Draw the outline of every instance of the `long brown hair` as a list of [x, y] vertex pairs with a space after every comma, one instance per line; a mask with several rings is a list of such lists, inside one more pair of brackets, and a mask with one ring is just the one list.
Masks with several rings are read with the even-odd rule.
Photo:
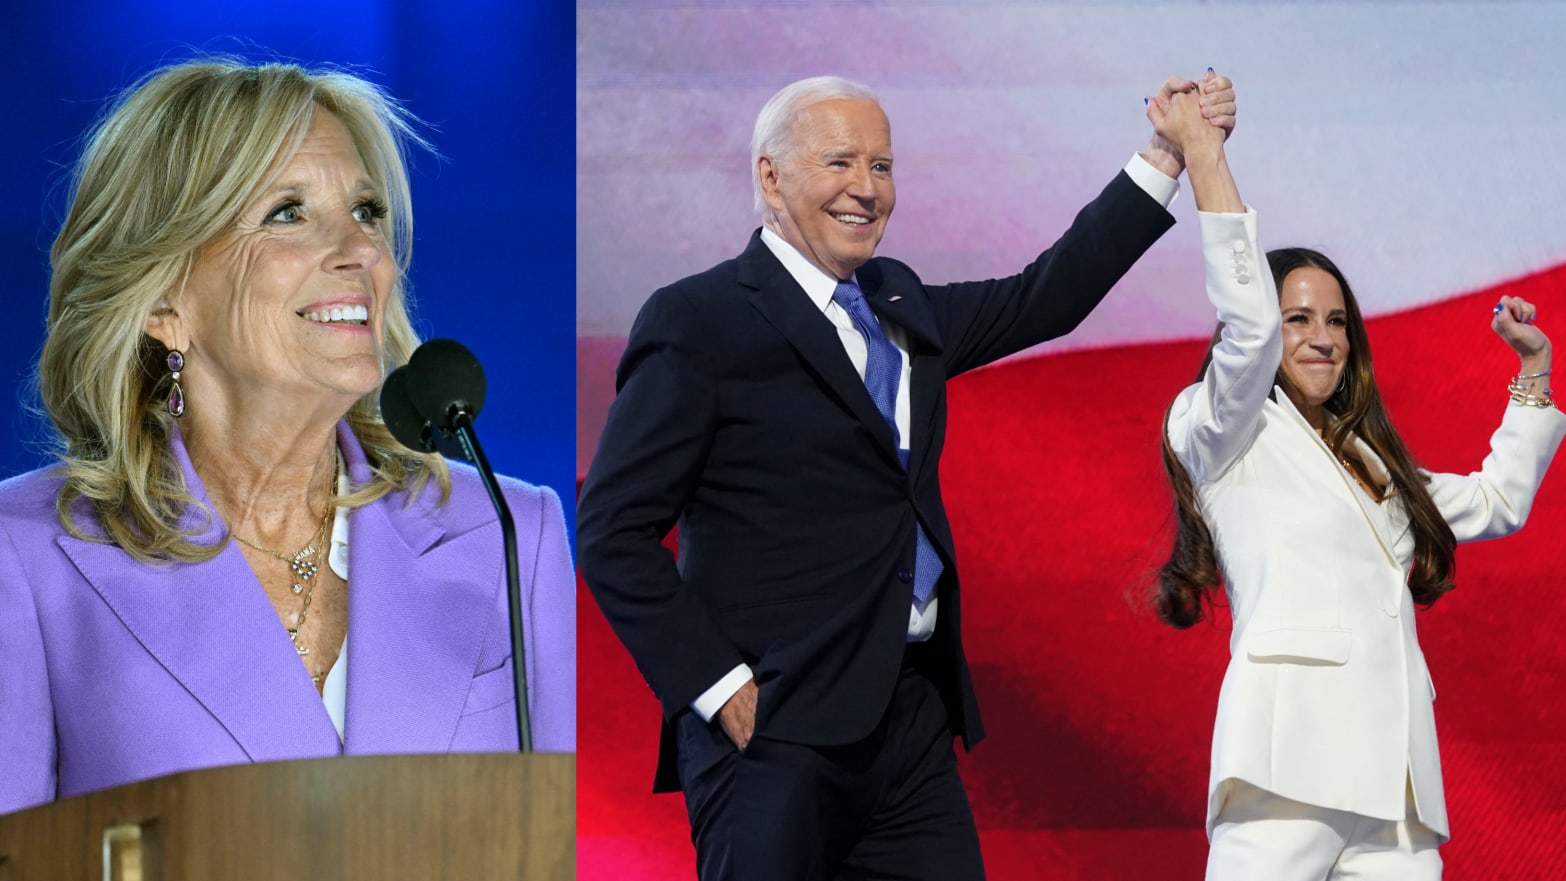
[[[1324, 406], [1335, 418], [1323, 438], [1334, 454], [1338, 456], [1351, 432], [1367, 444], [1385, 463], [1390, 479], [1391, 503], [1404, 505], [1415, 539], [1414, 560], [1408, 586], [1415, 602], [1426, 609], [1453, 587], [1455, 538], [1430, 496], [1424, 478], [1387, 415], [1374, 378], [1370, 346], [1362, 315], [1347, 280], [1327, 256], [1307, 248], [1282, 248], [1266, 254], [1277, 289], [1281, 292], [1286, 277], [1298, 268], [1314, 268], [1330, 274], [1342, 289], [1347, 317], [1348, 354], [1342, 380]], [[1173, 626], [1186, 629], [1206, 617], [1221, 582], [1216, 551], [1188, 473], [1173, 453], [1166, 431], [1162, 440], [1162, 457], [1175, 499], [1176, 534], [1168, 561], [1160, 568], [1153, 603], [1159, 618]], [[1212, 339], [1197, 378], [1205, 376], [1222, 326]], [[1274, 382], [1288, 391], [1291, 386], [1280, 365]]]

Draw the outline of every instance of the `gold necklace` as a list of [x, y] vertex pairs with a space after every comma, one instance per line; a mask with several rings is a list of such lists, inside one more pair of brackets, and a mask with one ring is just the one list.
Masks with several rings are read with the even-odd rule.
[[[236, 533], [230, 533], [239, 542], [288, 564], [294, 576], [295, 583], [291, 586], [291, 592], [304, 598], [294, 627], [287, 629], [289, 637], [298, 655], [302, 657], [310, 654], [310, 650], [301, 640], [299, 634], [306, 622], [319, 572], [319, 565], [315, 558], [326, 547], [324, 540], [319, 551], [316, 546], [317, 542], [325, 537], [327, 526], [336, 510], [329, 500], [320, 523], [306, 546], [293, 554], [286, 554], [261, 546], [243, 538]], [[336, 482], [335, 477], [329, 498], [336, 498]], [[321, 677], [312, 674], [312, 681], [319, 686]]]
[[[1367, 478], [1362, 476], [1347, 456], [1341, 450], [1333, 454], [1337, 460], [1349, 475], [1372, 499], [1380, 501], [1382, 497], [1380, 493]], [[1324, 432], [1319, 432], [1323, 442], [1325, 444]], [[1328, 449], [1332, 452], [1329, 444]], [[1368, 475], [1368, 467], [1366, 471]]]
[[1373, 497], [1377, 495], [1366, 480], [1362, 478], [1349, 459], [1341, 450], [1334, 452], [1326, 440], [1324, 428], [1317, 430], [1318, 436], [1331, 453], [1354, 481], [1364, 488], [1367, 493]]

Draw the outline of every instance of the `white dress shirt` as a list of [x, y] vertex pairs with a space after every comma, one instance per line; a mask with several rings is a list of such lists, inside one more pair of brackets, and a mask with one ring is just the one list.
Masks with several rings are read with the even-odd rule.
[[[831, 299], [839, 281], [818, 267], [772, 230], [763, 227], [761, 238], [814, 304], [837, 329], [839, 339], [860, 378], [864, 378], [868, 361], [867, 342], [845, 310]], [[895, 405], [895, 421], [900, 441], [906, 451], [911, 446], [910, 389], [911, 368], [906, 335], [900, 327], [883, 325], [882, 330], [900, 353], [901, 367]], [[741, 663], [690, 704], [693, 710], [707, 722], [753, 676], [749, 666]], [[1124, 169], [1133, 181], [1167, 209], [1178, 193], [1178, 182], [1150, 165], [1138, 155], [1134, 155]], [[939, 598], [933, 594], [926, 603], [911, 602], [907, 637], [909, 642], [926, 641], [934, 634]]]
[[[344, 728], [348, 658], [347, 647], [347, 636], [346, 632], [336, 661], [328, 673], [323, 684], [322, 697], [327, 711], [341, 742], [344, 737]], [[334, 516], [333, 526], [328, 545], [328, 564], [331, 570], [347, 583], [348, 577], [349, 509], [339, 505]], [[349, 481], [345, 463], [339, 450], [338, 455], [338, 497], [348, 494]]]

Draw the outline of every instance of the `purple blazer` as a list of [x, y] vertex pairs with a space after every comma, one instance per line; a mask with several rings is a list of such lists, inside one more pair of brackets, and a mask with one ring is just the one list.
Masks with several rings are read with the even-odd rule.
[[[140, 564], [115, 545], [78, 539], [65, 532], [54, 514], [60, 480], [43, 469], [0, 483], [0, 814], [59, 798], [193, 768], [347, 754], [501, 751], [517, 748], [501, 535], [497, 519], [474, 469], [453, 464], [451, 501], [443, 507], [433, 486], [413, 501], [397, 492], [350, 513], [347, 692], [343, 743], [268, 600], [235, 543], [204, 564]], [[534, 748], [544, 752], [575, 750], [575, 582], [559, 499], [551, 490], [501, 478], [517, 528]], [[343, 423], [337, 437], [354, 485], [371, 476], [360, 444]], [[209, 501], [178, 436], [173, 448], [195, 498]], [[214, 523], [197, 541], [215, 542], [222, 528]]]

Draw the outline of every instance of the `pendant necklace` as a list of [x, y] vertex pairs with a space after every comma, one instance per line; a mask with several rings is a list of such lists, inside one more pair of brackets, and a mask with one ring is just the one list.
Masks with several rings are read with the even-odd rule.
[[[318, 577], [320, 564], [326, 544], [324, 540], [328, 524], [331, 520], [336, 507], [328, 502], [321, 521], [306, 546], [292, 554], [287, 554], [261, 546], [231, 532], [234, 539], [251, 548], [288, 564], [293, 577], [293, 583], [290, 588], [293, 595], [302, 597], [302, 603], [294, 626], [286, 630], [298, 655], [302, 658], [312, 651], [302, 642], [299, 634], [306, 622]], [[322, 677], [312, 674], [312, 681], [319, 686]], [[331, 498], [336, 496], [335, 478]]]

